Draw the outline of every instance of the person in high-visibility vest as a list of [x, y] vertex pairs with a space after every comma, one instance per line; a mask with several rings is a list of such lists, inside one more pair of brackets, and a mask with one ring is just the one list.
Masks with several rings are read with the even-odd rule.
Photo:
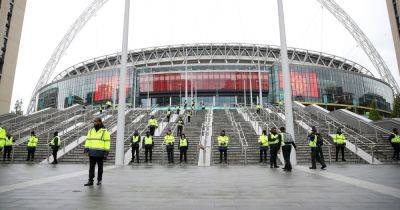
[[260, 163], [268, 161], [267, 160], [268, 143], [267, 131], [265, 130], [263, 130], [261, 136], [260, 134], [258, 142], [260, 146], [259, 145], [260, 155], [260, 159], [259, 161]]
[[[152, 150], [154, 146], [153, 136], [151, 136], [149, 131], [147, 131], [145, 136], [143, 137], [142, 144], [145, 149], [145, 160], [146, 164], [150, 159], [150, 163], [152, 163]], [[149, 159], [148, 158], [149, 155]]]
[[180, 107], [179, 105], [176, 111], [176, 114], [179, 115], [180, 115]]
[[152, 115], [148, 121], [148, 126], [150, 131], [150, 135], [153, 136], [154, 136], [154, 133], [157, 127], [158, 127], [158, 123], [157, 119], [154, 119], [156, 118]]
[[0, 151], [4, 149], [2, 148], [4, 148], [7, 135], [7, 132], [5, 128], [1, 126], [0, 127]]
[[261, 108], [262, 108], [260, 104], [258, 103], [257, 102], [256, 109], [256, 113], [259, 114], [261, 113]]
[[3, 159], [4, 162], [6, 159], [6, 157], [9, 162], [11, 159], [11, 152], [13, 148], [11, 147], [13, 147], [14, 139], [12, 135], [8, 134], [7, 134], [4, 146]]
[[103, 110], [103, 106], [101, 104], [99, 107], [99, 113], [102, 114]]
[[187, 122], [190, 123], [191, 118], [192, 114], [192, 110], [189, 110], [187, 116]]
[[27, 148], [28, 154], [26, 161], [33, 161], [34, 159], [34, 154], [36, 150], [37, 144], [39, 140], [38, 140], [37, 136], [36, 136], [34, 131], [31, 131], [31, 134], [28, 140]]
[[389, 140], [394, 150], [394, 152], [392, 158], [394, 160], [400, 160], [399, 158], [400, 148], [400, 136], [397, 128], [395, 128], [391, 131], [394, 132], [390, 135], [388, 140]]
[[275, 127], [272, 127], [268, 136], [268, 142], [270, 150], [270, 168], [279, 168], [279, 166], [277, 164], [277, 155], [280, 148], [280, 136], [279, 136]]
[[170, 122], [171, 111], [169, 107], [167, 111], [167, 117], [166, 115], [167, 119], [167, 122]]
[[167, 154], [168, 163], [174, 163], [174, 145], [175, 139], [173, 135], [171, 130], [170, 129], [164, 137], [164, 142], [166, 146]]
[[93, 124], [94, 122], [94, 127], [88, 131], [86, 138], [85, 144], [85, 148], [84, 152], [89, 156], [90, 165], [89, 170], [89, 177], [88, 182], [83, 186], [89, 186], [93, 185], [93, 180], [95, 176], [95, 167], [97, 163], [98, 168], [97, 185], [101, 185], [102, 181], [103, 167], [103, 161], [106, 160], [110, 150], [110, 133], [104, 126], [101, 118], [95, 118]]
[[185, 99], [184, 104], [184, 110], [186, 110], [187, 106], [187, 101]]
[[184, 119], [183, 121], [182, 116], [180, 116], [177, 122], [177, 136], [181, 136], [181, 135], [183, 131], [184, 123]]
[[281, 127], [280, 130], [280, 137], [282, 149], [282, 153], [285, 163], [283, 170], [291, 173], [292, 167], [290, 160], [290, 157], [292, 146], [296, 149], [296, 145], [294, 142], [293, 138], [290, 133], [286, 132], [286, 131], [285, 127]]
[[336, 148], [336, 156], [335, 161], [338, 162], [338, 157], [339, 151], [341, 151], [342, 157], [342, 161], [344, 162], [346, 161], [344, 156], [344, 152], [346, 144], [346, 140], [345, 136], [342, 132], [340, 128], [338, 128], [337, 131], [337, 133], [332, 136], [332, 138]]
[[321, 169], [325, 169], [326, 167], [325, 160], [324, 162], [324, 157], [322, 151], [323, 140], [321, 134], [317, 132], [317, 130], [315, 126], [312, 126], [312, 128], [311, 132], [308, 136], [307, 138], [309, 143], [309, 145], [311, 152], [311, 159], [312, 167], [311, 165], [310, 169], [316, 169], [316, 162], [318, 161], [321, 165]]
[[61, 144], [60, 137], [59, 138], [58, 133], [57, 131], [53, 133], [54, 136], [50, 143], [50, 147], [52, 148], [53, 161], [52, 164], [56, 164], [58, 163], [57, 158], [57, 154]]
[[140, 162], [139, 155], [139, 149], [141, 140], [140, 137], [138, 129], [137, 131], [136, 129], [132, 137], [131, 144], [131, 155], [132, 153], [131, 163], [134, 163], [135, 157], [136, 154], [136, 162], [138, 163]]
[[180, 138], [179, 145], [178, 143], [178, 148], [180, 151], [180, 163], [182, 163], [182, 159], [184, 159], [184, 162], [187, 163], [187, 152], [189, 144], [189, 143], [185, 135], [186, 134], [182, 134]]
[[218, 142], [220, 157], [220, 162], [218, 163], [222, 163], [222, 159], [224, 156], [224, 162], [227, 163], [227, 154], [229, 139], [229, 137], [225, 135], [225, 131], [223, 130], [222, 129], [220, 136], [218, 138]]
[[110, 109], [112, 106], [112, 102], [111, 101], [107, 101], [106, 104], [106, 110]]

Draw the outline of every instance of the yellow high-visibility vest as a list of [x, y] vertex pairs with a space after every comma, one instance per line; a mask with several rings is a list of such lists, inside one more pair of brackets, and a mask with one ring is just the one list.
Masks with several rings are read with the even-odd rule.
[[148, 124], [150, 126], [158, 126], [158, 122], [157, 119], [149, 119]]
[[5, 146], [12, 146], [13, 144], [13, 137], [11, 136], [10, 138], [6, 137], [5, 144]]
[[316, 135], [314, 135], [314, 139], [309, 141], [309, 147], [317, 147], [317, 142], [318, 136]]
[[180, 141], [180, 147], [187, 147], [188, 146], [188, 142], [186, 138], [181, 138]]
[[222, 146], [227, 147], [229, 142], [229, 137], [227, 136], [219, 136], [218, 138], [218, 142], [219, 146]]
[[85, 146], [85, 148], [98, 150], [109, 151], [110, 149], [110, 133], [104, 128], [100, 128], [97, 132], [94, 127], [88, 132], [86, 139]]
[[268, 143], [268, 139], [266, 135], [263, 134], [259, 136], [259, 138], [258, 142], [261, 143], [261, 146], [268, 146], [269, 144]]
[[152, 136], [145, 136], [144, 141], [145, 145], [152, 145], [153, 144], [153, 140]]
[[[50, 144], [50, 145], [55, 146], [60, 146], [60, 138], [57, 136], [53, 138]], [[55, 145], [55, 141], [56, 137], [58, 139], [57, 144], [58, 145]]]
[[395, 137], [391, 139], [391, 143], [400, 143], [400, 135], [393, 134], [395, 135]]
[[335, 134], [334, 136], [333, 134], [333, 139], [334, 143], [339, 144], [345, 144], [346, 140], [344, 134], [340, 134], [339, 136], [339, 134]]
[[169, 144], [170, 144], [174, 143], [175, 139], [173, 135], [172, 134], [170, 135], [166, 135], [164, 138], [164, 143]]
[[280, 134], [273, 135], [275, 134], [270, 133], [270, 136], [272, 140], [271, 141], [269, 140], [268, 139], [269, 143], [270, 144], [278, 144], [279, 142], [278, 135]]
[[136, 143], [140, 141], [140, 136], [132, 136], [132, 143]]
[[30, 136], [30, 138], [29, 138], [27, 146], [30, 147], [37, 147], [38, 139], [36, 136]]

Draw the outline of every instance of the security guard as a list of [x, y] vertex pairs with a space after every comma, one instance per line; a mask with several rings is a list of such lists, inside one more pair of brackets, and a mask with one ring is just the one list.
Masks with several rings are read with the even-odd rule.
[[112, 105], [111, 101], [107, 101], [106, 104], [106, 110], [110, 109], [112, 106]]
[[227, 163], [227, 152], [229, 140], [229, 137], [225, 135], [225, 131], [223, 130], [222, 129], [220, 136], [218, 137], [218, 141], [220, 157], [220, 162], [218, 163], [222, 163], [222, 156], [224, 156], [224, 162]]
[[262, 163], [262, 162], [266, 162], [267, 158], [268, 144], [267, 131], [265, 130], [263, 130], [261, 135], [259, 137], [258, 143], [260, 144], [260, 148], [259, 146], [260, 152], [260, 158], [259, 162]]
[[1, 126], [0, 127], [0, 151], [2, 150], [5, 145], [5, 143], [7, 135], [6, 129]]
[[52, 148], [53, 161], [52, 164], [56, 164], [58, 163], [57, 160], [57, 155], [59, 148], [61, 144], [60, 137], [59, 138], [58, 133], [57, 131], [53, 133], [54, 136], [50, 143], [50, 147]]
[[154, 136], [154, 133], [157, 127], [158, 127], [158, 123], [157, 119], [155, 119], [154, 115], [152, 115], [149, 120], [148, 122], [148, 126], [150, 131], [150, 135], [153, 136]]
[[7, 156], [7, 160], [10, 161], [11, 159], [11, 153], [13, 145], [14, 139], [12, 135], [8, 134], [6, 137], [5, 144], [4, 144], [3, 161], [5, 161]]
[[34, 159], [34, 153], [35, 153], [38, 141], [38, 138], [36, 136], [34, 131], [31, 131], [31, 134], [28, 140], [27, 148], [28, 154], [26, 161], [33, 161]]
[[336, 135], [335, 133], [332, 138], [336, 148], [336, 157], [335, 161], [338, 162], [338, 158], [339, 150], [341, 151], [342, 157], [342, 161], [344, 162], [346, 161], [344, 157], [344, 152], [346, 144], [346, 140], [345, 136], [342, 132], [340, 128], [339, 129], [338, 127]]
[[287, 133], [285, 129], [285, 127], [281, 127], [280, 130], [280, 134], [279, 134], [281, 138], [279, 139], [281, 140], [282, 152], [285, 163], [285, 165], [283, 169], [285, 171], [291, 172], [292, 168], [291, 162], [290, 161], [290, 157], [292, 146], [296, 149], [296, 146], [292, 137], [291, 134]]
[[177, 123], [177, 136], [181, 136], [183, 130], [184, 124], [184, 120], [183, 122], [182, 116], [180, 116]]
[[277, 166], [277, 156], [280, 146], [280, 134], [279, 136], [275, 127], [273, 127], [272, 129], [271, 127], [270, 133], [268, 136], [268, 142], [270, 150], [270, 168], [279, 168], [279, 166]]
[[174, 163], [174, 145], [175, 139], [170, 129], [164, 137], [164, 142], [166, 146], [167, 153], [168, 163]]
[[400, 148], [400, 136], [397, 128], [395, 128], [391, 131], [394, 132], [390, 135], [388, 140], [389, 140], [394, 150], [393, 156], [392, 159], [395, 160], [400, 160], [399, 158]]
[[138, 164], [140, 162], [139, 155], [139, 149], [140, 143], [141, 139], [140, 141], [140, 136], [138, 130], [135, 130], [135, 131], [132, 137], [131, 144], [131, 148], [132, 146], [131, 150], [132, 154], [131, 163], [134, 163], [135, 157], [135, 153], [136, 155], [136, 160]]
[[314, 126], [312, 126], [312, 130], [310, 134], [309, 134], [307, 138], [308, 138], [309, 146], [311, 150], [311, 157], [312, 167], [311, 165], [310, 169], [316, 169], [316, 162], [318, 161], [321, 165], [321, 169], [325, 169], [326, 167], [325, 160], [324, 162], [324, 157], [322, 151], [323, 140], [320, 134], [319, 132], [318, 134], [316, 127]]
[[187, 163], [187, 152], [189, 144], [189, 143], [185, 135], [186, 134], [182, 134], [180, 138], [180, 139], [179, 143], [178, 148], [180, 151], [180, 163], [182, 163], [182, 159], [184, 159], [184, 162]]
[[184, 110], [186, 110], [187, 106], [187, 101], [185, 99], [184, 104]]
[[103, 110], [103, 106], [101, 104], [99, 107], [99, 113], [102, 114]]
[[88, 154], [90, 162], [89, 175], [89, 180], [84, 186], [93, 186], [93, 180], [95, 176], [95, 169], [96, 163], [98, 166], [98, 170], [97, 185], [101, 185], [102, 180], [103, 168], [103, 162], [107, 157], [110, 150], [110, 132], [106, 130], [106, 129], [102, 122], [101, 118], [94, 118], [94, 128], [88, 131], [86, 138], [85, 145], [85, 153]]
[[192, 114], [192, 110], [189, 110], [187, 116], [187, 122], [190, 123], [191, 118]]
[[201, 109], [204, 110], [205, 110], [205, 105], [203, 101], [201, 104]]
[[171, 111], [170, 108], [167, 110], [167, 122], [170, 122]]
[[144, 145], [145, 151], [145, 161], [147, 164], [148, 160], [148, 155], [149, 157], [150, 163], [152, 163], [152, 150], [154, 146], [154, 144], [153, 137], [151, 136], [149, 131], [147, 131], [145, 136], [143, 138], [142, 144]]
[[176, 114], [179, 115], [180, 115], [180, 106], [178, 106]]
[[261, 105], [258, 103], [257, 102], [256, 109], [257, 114], [260, 114], [261, 112]]

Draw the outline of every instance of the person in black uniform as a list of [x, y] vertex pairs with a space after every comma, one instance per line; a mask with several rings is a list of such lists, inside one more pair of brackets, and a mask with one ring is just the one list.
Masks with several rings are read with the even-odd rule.
[[277, 166], [277, 156], [280, 146], [280, 134], [279, 136], [275, 127], [274, 127], [270, 130], [270, 134], [268, 136], [268, 142], [270, 149], [270, 168], [279, 168], [279, 166]]
[[170, 122], [171, 111], [170, 108], [167, 110], [167, 122]]
[[310, 134], [308, 136], [308, 141], [311, 142], [315, 142], [316, 146], [315, 147], [311, 147], [311, 155], [312, 167], [311, 165], [310, 169], [316, 169], [316, 162], [319, 162], [321, 165], [321, 169], [325, 169], [327, 167], [325, 163], [323, 154], [322, 150], [323, 140], [321, 134], [317, 132], [317, 130], [315, 126], [312, 126], [312, 130]]
[[182, 163], [182, 159], [184, 159], [185, 164], [187, 161], [187, 152], [189, 144], [189, 143], [185, 135], [186, 134], [182, 134], [178, 145], [178, 149], [180, 150], [180, 163]]
[[190, 123], [191, 118], [192, 114], [192, 110], [188, 110], [187, 118], [187, 122]]
[[5, 161], [7, 157], [7, 161], [11, 161], [11, 153], [13, 148], [13, 144], [15, 141], [12, 135], [11, 134], [7, 134], [4, 147], [3, 154], [3, 161]]
[[186, 110], [187, 106], [187, 101], [185, 99], [184, 104], [184, 110]]
[[180, 106], [178, 106], [176, 114], [179, 115], [180, 115]]
[[152, 163], [152, 150], [154, 146], [154, 144], [153, 137], [151, 136], [149, 131], [147, 131], [146, 134], [146, 136], [144, 136], [142, 142], [143, 146], [145, 149], [145, 161], [147, 164], [148, 160], [148, 155], [149, 157], [150, 163]]
[[180, 116], [177, 123], [177, 136], [181, 136], [183, 130], [184, 124], [184, 119], [183, 121], [182, 116]]
[[290, 161], [290, 157], [292, 146], [296, 149], [296, 146], [292, 137], [289, 133], [286, 132], [285, 127], [281, 127], [280, 129], [280, 133], [281, 139], [280, 137], [282, 148], [283, 157], [285, 162], [285, 165], [283, 169], [285, 171], [291, 172], [292, 168], [291, 162]]
[[131, 145], [132, 149], [131, 148], [132, 154], [131, 163], [134, 163], [135, 157], [136, 154], [136, 162], [138, 163], [140, 162], [139, 155], [140, 136], [138, 130], [136, 129], [132, 137]]
[[394, 132], [389, 136], [388, 140], [391, 144], [394, 150], [393, 157], [392, 155], [392, 160], [399, 160], [400, 146], [400, 138], [399, 133], [397, 128], [393, 128], [392, 132]]
[[54, 136], [50, 144], [50, 146], [52, 149], [53, 160], [52, 164], [58, 164], [57, 158], [57, 154], [61, 144], [60, 139], [59, 135], [58, 137], [58, 133], [57, 131], [53, 133]]

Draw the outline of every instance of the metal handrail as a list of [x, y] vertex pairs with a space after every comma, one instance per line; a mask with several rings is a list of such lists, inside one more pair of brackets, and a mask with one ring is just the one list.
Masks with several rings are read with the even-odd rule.
[[237, 133], [238, 134], [241, 145], [242, 154], [244, 155], [244, 159], [246, 165], [247, 163], [247, 151], [248, 145], [244, 135], [243, 130], [240, 130], [241, 126], [240, 129], [232, 113], [227, 109], [225, 109], [225, 112], [228, 117], [229, 121], [230, 121], [232, 126], [233, 126]]

